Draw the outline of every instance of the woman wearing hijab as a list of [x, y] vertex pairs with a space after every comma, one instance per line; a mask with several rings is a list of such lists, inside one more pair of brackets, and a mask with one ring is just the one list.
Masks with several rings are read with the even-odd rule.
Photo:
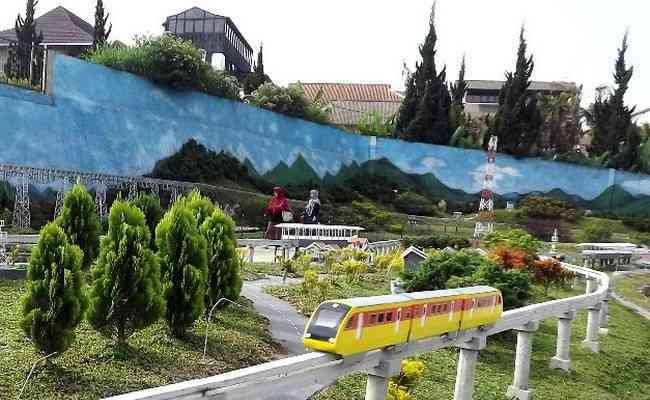
[[284, 191], [281, 187], [275, 187], [273, 196], [269, 202], [266, 209], [266, 213], [270, 218], [266, 231], [265, 238], [269, 240], [276, 240], [280, 239], [279, 234], [279, 230], [275, 228], [275, 225], [284, 222], [288, 222], [293, 218], [287, 218], [292, 213]]
[[310, 190], [310, 198], [303, 214], [303, 223], [308, 224], [320, 224], [320, 208], [321, 204], [319, 198], [319, 192], [316, 190]]

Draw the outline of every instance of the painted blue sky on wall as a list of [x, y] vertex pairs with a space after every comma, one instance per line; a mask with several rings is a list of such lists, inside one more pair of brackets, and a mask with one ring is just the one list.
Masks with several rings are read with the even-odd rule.
[[[22, 97], [19, 90], [5, 87], [0, 90], [0, 131], [5, 139], [0, 161], [24, 165], [45, 166], [132, 175], [149, 173], [157, 161], [174, 153], [192, 137], [215, 151], [225, 150], [242, 160], [248, 159], [260, 174], [269, 171], [281, 162], [290, 165], [301, 155], [321, 178], [327, 173], [335, 175], [343, 165], [368, 161], [372, 153], [377, 158], [386, 158], [406, 173], [433, 174], [445, 185], [472, 193], [478, 192], [482, 186], [485, 164], [485, 152], [383, 139], [379, 139], [373, 152], [371, 138], [346, 133], [331, 127], [306, 122], [238, 103], [196, 93], [178, 92], [164, 89], [138, 77], [59, 55], [55, 60], [53, 104]], [[520, 160], [498, 154], [494, 176], [495, 189], [499, 194], [541, 192], [557, 189], [589, 200], [597, 196], [614, 183], [614, 174], [607, 170], [532, 159]], [[650, 194], [650, 177], [616, 172], [616, 182], [632, 194]]]

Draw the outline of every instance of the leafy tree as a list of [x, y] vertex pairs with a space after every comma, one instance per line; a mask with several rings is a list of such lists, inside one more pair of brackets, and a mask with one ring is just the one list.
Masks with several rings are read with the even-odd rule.
[[541, 152], [554, 155], [567, 153], [572, 151], [579, 142], [582, 135], [581, 121], [582, 113], [580, 106], [581, 98], [581, 88], [579, 88], [575, 94], [566, 92], [555, 95], [549, 95], [542, 97], [540, 106], [544, 121], [541, 130], [541, 134], [538, 139], [537, 147]]
[[524, 28], [522, 27], [520, 33], [520, 39], [515, 72], [506, 72], [506, 81], [499, 94], [499, 106], [490, 128], [490, 135], [495, 135], [499, 137], [499, 150], [516, 156], [525, 156], [531, 154], [533, 145], [537, 142], [542, 122], [542, 117], [537, 104], [537, 98], [528, 92], [534, 67], [533, 56], [526, 56], [527, 46], [524, 36]]
[[355, 132], [365, 135], [384, 137], [392, 137], [395, 129], [395, 114], [387, 118], [381, 113], [376, 111], [365, 114], [361, 119], [360, 119], [355, 130]]
[[480, 265], [486, 261], [486, 259], [478, 255], [466, 252], [462, 252], [452, 253], [443, 251], [435, 254], [426, 259], [421, 265], [420, 269], [414, 272], [406, 270], [402, 272], [401, 277], [404, 282], [405, 291], [412, 292], [431, 290], [441, 290], [447, 288], [447, 282], [454, 276], [465, 276], [469, 275]]
[[400, 138], [407, 140], [438, 144], [447, 144], [452, 134], [449, 123], [451, 99], [446, 83], [446, 66], [438, 73], [435, 62], [437, 36], [435, 28], [435, 3], [430, 14], [429, 31], [419, 50], [423, 62], [416, 64], [416, 71], [412, 74], [407, 74], [406, 93], [405, 98], [398, 114], [396, 127]]
[[46, 354], [65, 351], [74, 342], [76, 326], [82, 321], [87, 305], [81, 268], [81, 252], [79, 248], [69, 243], [65, 232], [57, 224], [49, 223], [41, 230], [38, 243], [32, 252], [27, 279], [27, 292], [23, 300], [23, 317], [20, 324], [26, 335], [30, 337], [37, 349]]
[[15, 24], [15, 30], [17, 42], [10, 45], [8, 60], [4, 67], [4, 72], [6, 77], [12, 79], [28, 79], [30, 76], [30, 68], [33, 74], [31, 84], [37, 84], [40, 79], [40, 68], [42, 68], [42, 60], [39, 62], [37, 57], [32, 66], [32, 49], [36, 50], [38, 45], [42, 42], [43, 38], [42, 32], [37, 33], [37, 28], [35, 20], [35, 9], [38, 4], [38, 0], [27, 0], [26, 7], [25, 18], [18, 14]]
[[100, 256], [92, 271], [93, 275], [93, 284], [90, 294], [90, 304], [88, 319], [92, 326], [107, 336], [115, 338], [122, 343], [137, 330], [144, 328], [158, 320], [164, 312], [164, 303], [160, 278], [160, 271], [155, 255], [149, 246], [151, 234], [147, 226], [144, 214], [135, 206], [118, 199], [112, 206], [108, 220], [109, 227], [107, 237], [102, 241]]
[[522, 250], [534, 256], [540, 250], [542, 243], [526, 232], [520, 229], [508, 229], [510, 230], [499, 231], [495, 231], [486, 236], [483, 241], [485, 246], [489, 249], [506, 248], [514, 250]]
[[160, 199], [155, 195], [147, 193], [139, 193], [137, 197], [133, 201], [133, 205], [137, 207], [144, 215], [147, 228], [148, 227], [150, 234], [150, 248], [155, 250], [155, 230], [163, 215], [163, 209], [160, 203]]
[[247, 103], [279, 113], [319, 123], [328, 123], [330, 108], [322, 96], [322, 92], [312, 100], [306, 96], [304, 90], [300, 84], [293, 84], [286, 88], [277, 86], [268, 82], [263, 84], [246, 99]]
[[201, 234], [205, 237], [207, 244], [208, 271], [206, 305], [208, 307], [214, 304], [222, 297], [235, 301], [239, 296], [242, 285], [240, 274], [240, 260], [237, 251], [234, 221], [220, 209], [216, 208], [211, 215], [207, 217], [200, 227]]
[[91, 196], [81, 184], [76, 184], [65, 196], [62, 209], [61, 214], [55, 221], [63, 230], [67, 235], [71, 243], [79, 246], [83, 253], [82, 267], [87, 270], [92, 262], [96, 259], [99, 248], [100, 223], [95, 208], [94, 200]]
[[201, 314], [203, 310], [207, 275], [206, 241], [199, 232], [196, 218], [187, 205], [184, 198], [177, 200], [161, 221], [156, 230], [156, 241], [161, 267], [161, 273], [166, 303], [166, 321], [172, 335], [179, 338], [184, 336], [186, 331]]
[[569, 221], [576, 221], [578, 217], [578, 212], [572, 205], [562, 200], [553, 197], [537, 196], [532, 195], [524, 198], [524, 200], [520, 203], [519, 208], [520, 213], [529, 218], [558, 219]]
[[612, 95], [606, 97], [599, 91], [594, 102], [585, 113], [587, 121], [592, 128], [592, 140], [589, 151], [599, 156], [606, 153], [610, 156], [608, 166], [615, 168], [628, 169], [637, 164], [640, 140], [639, 129], [631, 119], [636, 107], [629, 107], [625, 105], [624, 97], [628, 89], [630, 81], [633, 75], [633, 67], [627, 67], [625, 57], [628, 47], [628, 36], [627, 31], [623, 38], [622, 44], [618, 51], [618, 55], [615, 66], [614, 79], [616, 86]]
[[614, 227], [611, 222], [601, 221], [589, 221], [583, 226], [581, 231], [577, 235], [577, 239], [581, 242], [595, 242], [599, 243], [606, 242], [610, 242], [612, 238], [612, 234]]
[[253, 69], [253, 72], [246, 77], [243, 84], [244, 92], [246, 95], [250, 95], [256, 90], [263, 84], [270, 81], [269, 77], [265, 74], [263, 60], [263, 45], [260, 45], [260, 49], [258, 53], [258, 57]]
[[450, 120], [450, 126], [456, 130], [465, 125], [464, 100], [467, 89], [467, 82], [465, 81], [466, 65], [465, 55], [463, 56], [460, 67], [458, 80], [454, 83], [450, 84], [451, 99]]
[[530, 270], [535, 281], [544, 287], [544, 292], [547, 296], [551, 286], [560, 286], [564, 285], [571, 280], [573, 274], [564, 270], [558, 261], [550, 259], [544, 260], [536, 260], [531, 266]]
[[494, 250], [490, 253], [489, 258], [496, 262], [505, 269], [510, 269], [525, 270], [534, 262], [533, 257], [524, 250], [514, 250], [503, 247]]
[[96, 6], [95, 17], [95, 21], [93, 37], [93, 48], [96, 49], [103, 46], [107, 43], [109, 37], [112, 30], [112, 23], [106, 31], [106, 24], [110, 15], [104, 11], [103, 0], [97, 0]]

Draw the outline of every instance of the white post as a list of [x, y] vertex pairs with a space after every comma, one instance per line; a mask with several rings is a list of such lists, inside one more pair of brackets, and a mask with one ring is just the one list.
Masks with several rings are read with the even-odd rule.
[[600, 348], [599, 343], [599, 333], [600, 311], [601, 307], [600, 303], [588, 308], [588, 316], [586, 334], [586, 338], [582, 343], [582, 347], [588, 349], [594, 353], [598, 353]]
[[558, 320], [558, 329], [556, 347], [556, 355], [551, 359], [550, 366], [551, 369], [560, 369], [568, 372], [571, 364], [570, 357], [571, 331], [571, 325], [576, 313], [575, 311], [568, 311], [560, 316]]
[[534, 333], [539, 329], [539, 322], [535, 321], [527, 322], [524, 326], [517, 329], [517, 339], [516, 354], [513, 384], [508, 387], [506, 397], [510, 399], [527, 400], [532, 399], [532, 391], [530, 388], [530, 368], [532, 351], [533, 337]]
[[607, 297], [602, 301], [601, 305], [601, 309], [599, 319], [599, 327], [600, 325], [599, 333], [602, 335], [607, 335], [608, 333], [608, 306], [609, 296], [609, 292], [608, 290]]
[[485, 348], [486, 344], [486, 337], [476, 337], [458, 346], [460, 350], [459, 355], [454, 393], [454, 400], [472, 400], [473, 396], [475, 372], [479, 351]]
[[391, 377], [399, 374], [401, 366], [401, 359], [390, 359], [392, 360], [382, 361], [379, 366], [368, 373], [368, 378], [366, 388], [365, 400], [385, 400], [387, 396], [388, 385]]
[[586, 291], [585, 289], [586, 294], [589, 294], [595, 291], [596, 290], [597, 282], [595, 279], [591, 278], [587, 278], [586, 281]]
[[253, 263], [254, 261], [254, 254], [255, 250], [254, 246], [250, 246], [248, 247], [249, 251], [249, 256], [248, 254], [249, 263]]

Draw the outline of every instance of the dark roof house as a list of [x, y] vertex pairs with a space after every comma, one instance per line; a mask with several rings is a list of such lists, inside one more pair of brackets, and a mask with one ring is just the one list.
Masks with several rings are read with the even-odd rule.
[[332, 83], [300, 83], [309, 99], [315, 99], [321, 92], [323, 100], [331, 105], [332, 111], [330, 115], [330, 121], [335, 125], [345, 128], [355, 128], [363, 117], [371, 113], [378, 113], [387, 119], [395, 115], [398, 111], [403, 97], [391, 88], [389, 84]]
[[[90, 46], [93, 42], [94, 27], [73, 13], [61, 6], [60, 6], [42, 15], [35, 20], [38, 32], [42, 32], [43, 36], [42, 44], [50, 46]], [[15, 29], [12, 28], [0, 31], [0, 46], [8, 46], [10, 42], [16, 40]]]

